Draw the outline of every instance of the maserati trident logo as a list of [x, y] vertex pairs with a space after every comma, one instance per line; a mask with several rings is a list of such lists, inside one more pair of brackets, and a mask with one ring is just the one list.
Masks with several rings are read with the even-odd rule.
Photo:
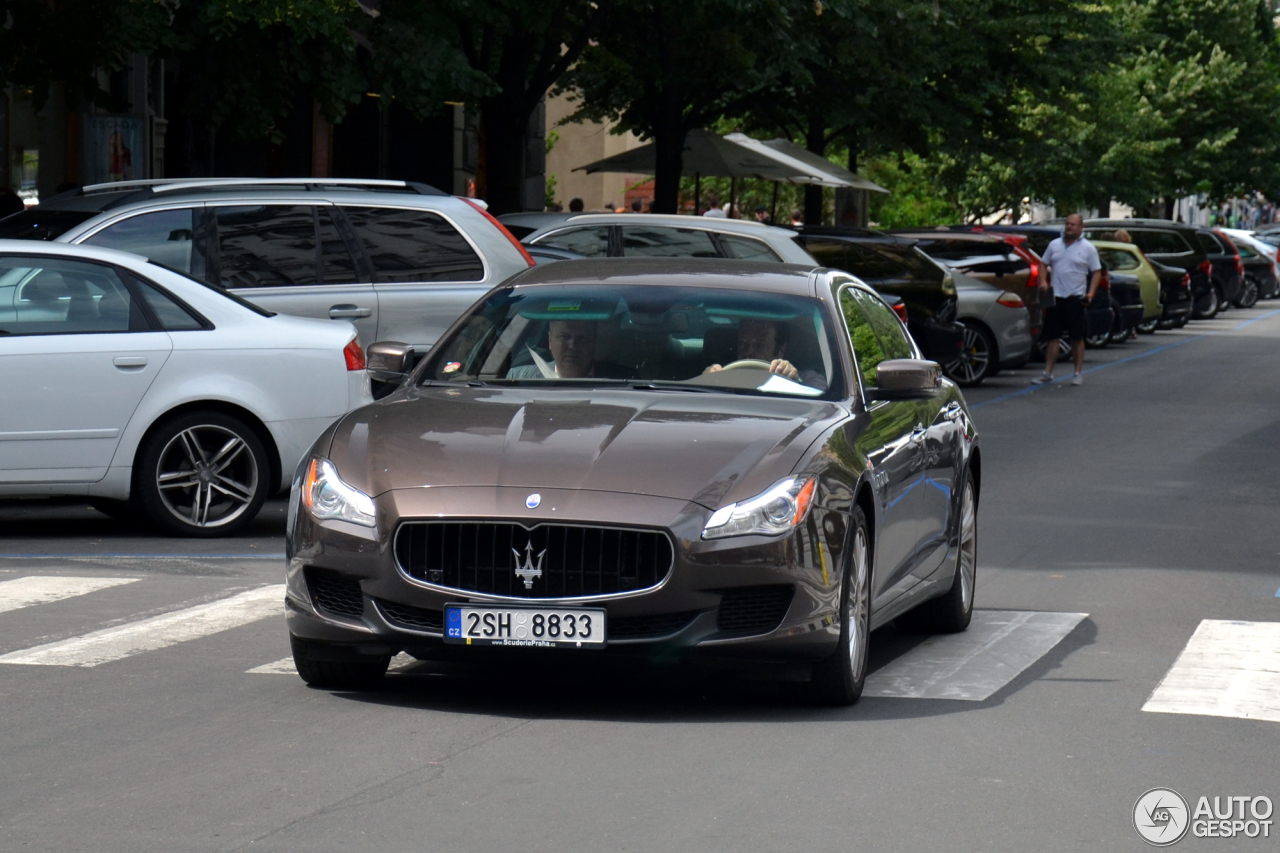
[[516, 558], [515, 573], [524, 583], [526, 589], [532, 589], [534, 579], [542, 577], [542, 562], [547, 549], [544, 549], [538, 553], [536, 566], [534, 565], [531, 541], [526, 543], [524, 562], [521, 564], [521, 554], [516, 548], [511, 549]]

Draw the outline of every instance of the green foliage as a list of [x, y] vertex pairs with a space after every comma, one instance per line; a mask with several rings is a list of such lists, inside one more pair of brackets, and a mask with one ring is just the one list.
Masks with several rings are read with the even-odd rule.
[[940, 194], [935, 169], [918, 155], [908, 152], [900, 157], [884, 156], [871, 159], [863, 165], [862, 172], [864, 176], [889, 190], [889, 194], [872, 194], [869, 207], [869, 220], [878, 227], [886, 229], [915, 227], [956, 222], [964, 218], [964, 212], [954, 199], [945, 198]]

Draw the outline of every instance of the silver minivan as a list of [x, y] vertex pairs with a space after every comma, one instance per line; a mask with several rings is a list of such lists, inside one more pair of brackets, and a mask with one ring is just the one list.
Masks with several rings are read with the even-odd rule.
[[427, 185], [400, 181], [313, 179], [177, 179], [93, 185], [64, 193], [0, 222], [1, 238], [54, 240], [123, 250], [229, 290], [272, 312], [354, 322], [363, 347], [377, 340], [401, 340], [423, 353], [458, 316], [493, 286], [534, 264], [519, 243], [477, 202], [447, 195]]

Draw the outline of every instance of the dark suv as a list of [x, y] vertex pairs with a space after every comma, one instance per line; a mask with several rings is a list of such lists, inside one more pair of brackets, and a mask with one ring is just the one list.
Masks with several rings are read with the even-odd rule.
[[1166, 220], [1146, 219], [1093, 219], [1085, 221], [1083, 235], [1089, 239], [1114, 239], [1117, 230], [1127, 230], [1131, 240], [1150, 258], [1164, 264], [1182, 268], [1190, 277], [1190, 284], [1195, 306], [1193, 317], [1203, 319], [1215, 316], [1222, 306], [1225, 293], [1214, 280], [1212, 262], [1200, 244], [1195, 227]]
[[906, 311], [908, 329], [926, 357], [943, 364], [954, 361], [963, 348], [964, 327], [956, 321], [957, 312], [956, 289], [949, 273], [913, 247], [910, 243], [879, 232], [860, 229], [812, 226], [803, 228], [796, 239], [821, 265], [850, 272], [882, 294], [899, 296]]

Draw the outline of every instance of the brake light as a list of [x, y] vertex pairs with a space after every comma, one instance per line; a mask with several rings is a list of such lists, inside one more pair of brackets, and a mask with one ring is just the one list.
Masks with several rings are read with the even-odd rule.
[[357, 371], [366, 369], [366, 359], [363, 351], [359, 345], [357, 339], [352, 339], [344, 348], [343, 353], [348, 371]]
[[1101, 273], [1099, 286], [1099, 290], [1105, 290], [1109, 291], [1110, 287], [1110, 276], [1108, 270], [1102, 270]]
[[996, 300], [998, 303], [1010, 308], [1021, 308], [1025, 307], [1025, 303], [1017, 294], [1006, 291]]
[[1181, 285], [1183, 289], [1190, 289], [1191, 283], [1190, 274], [1188, 273], [1182, 277]]
[[1208, 278], [1212, 279], [1212, 263], [1207, 259], [1199, 264], [1199, 268]]
[[1038, 262], [1032, 261], [1030, 264], [1030, 273], [1027, 282], [1027, 288], [1032, 291], [1038, 288], [1039, 284], [1040, 266]]
[[463, 197], [457, 197], [467, 203], [480, 213], [505, 236], [518, 251], [529, 267], [533, 267], [537, 264], [521, 243], [505, 228], [500, 221], [491, 214], [475, 200]]
[[899, 302], [892, 305], [893, 309], [905, 325], [908, 321], [907, 309], [904, 303]]
[[1235, 268], [1238, 275], [1244, 275], [1244, 269], [1241, 257], [1237, 248], [1227, 235], [1219, 229], [1215, 229], [1215, 233], [1231, 247], [1235, 255]]

